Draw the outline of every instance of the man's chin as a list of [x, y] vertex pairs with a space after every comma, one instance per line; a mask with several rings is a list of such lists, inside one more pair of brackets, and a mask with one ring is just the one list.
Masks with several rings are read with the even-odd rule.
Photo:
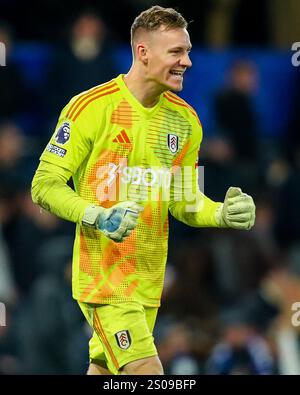
[[168, 90], [169, 90], [173, 91], [178, 92], [182, 91], [183, 87], [183, 83], [179, 83], [181, 84], [166, 84], [167, 91]]
[[180, 86], [175, 86], [177, 87], [172, 88], [172, 90], [178, 92], [182, 91], [183, 87], [182, 83]]

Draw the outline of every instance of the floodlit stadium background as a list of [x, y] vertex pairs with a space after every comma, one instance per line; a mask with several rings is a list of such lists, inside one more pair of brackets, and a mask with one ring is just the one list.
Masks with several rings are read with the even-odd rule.
[[[1, 304], [0, 331], [0, 374], [84, 374], [88, 365], [88, 341], [90, 332], [79, 309], [71, 296], [71, 257], [74, 226], [47, 214], [42, 214], [30, 199], [30, 183], [41, 152], [53, 131], [60, 109], [75, 94], [127, 71], [131, 63], [129, 30], [134, 17], [142, 10], [153, 4], [177, 7], [190, 23], [193, 67], [186, 76], [182, 97], [197, 109], [204, 128], [204, 141], [201, 148], [199, 165], [204, 167], [206, 194], [216, 200], [222, 200], [229, 185], [239, 186], [254, 197], [257, 208], [256, 227], [249, 232], [189, 228], [171, 218], [169, 254], [164, 293], [155, 332], [156, 344], [166, 372], [170, 374], [300, 374], [300, 353], [298, 308], [300, 304], [300, 141], [297, 118], [300, 111], [300, 56], [292, 49], [293, 43], [300, 42], [300, 2], [296, 0], [204, 0], [200, 2], [133, 0], [105, 2], [82, 2], [42, 1], [37, 7], [34, 1], [1, 0], [0, 41], [6, 45], [6, 54], [0, 53], [0, 64], [5, 54], [6, 67], [0, 67], [0, 299]], [[82, 12], [89, 12], [89, 16], [82, 17]]]

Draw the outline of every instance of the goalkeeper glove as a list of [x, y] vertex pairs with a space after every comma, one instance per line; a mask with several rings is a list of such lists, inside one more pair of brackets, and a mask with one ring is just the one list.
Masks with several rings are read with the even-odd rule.
[[244, 230], [248, 230], [252, 228], [255, 222], [255, 205], [251, 196], [250, 196], [245, 193], [243, 193], [241, 189], [236, 187], [230, 187], [227, 192], [224, 201], [218, 208], [216, 211], [216, 220], [219, 227], [225, 227]]
[[109, 238], [117, 242], [122, 242], [125, 238], [129, 236], [137, 224], [139, 214], [144, 208], [136, 203], [134, 202], [126, 201], [117, 204], [108, 209], [98, 206], [89, 205], [86, 210], [82, 221], [83, 225], [91, 226], [99, 230]]

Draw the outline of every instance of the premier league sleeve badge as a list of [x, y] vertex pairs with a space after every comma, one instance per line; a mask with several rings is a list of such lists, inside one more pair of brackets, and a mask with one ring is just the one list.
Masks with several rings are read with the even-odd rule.
[[56, 133], [54, 138], [56, 143], [63, 145], [69, 141], [70, 137], [70, 126], [69, 122], [64, 122], [58, 129]]

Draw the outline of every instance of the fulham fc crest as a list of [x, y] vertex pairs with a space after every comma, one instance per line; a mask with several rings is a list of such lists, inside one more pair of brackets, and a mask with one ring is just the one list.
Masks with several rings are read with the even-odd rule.
[[179, 143], [179, 139], [177, 135], [172, 134], [168, 134], [168, 147], [170, 151], [174, 154], [175, 153], [178, 151]]
[[131, 344], [131, 338], [128, 330], [124, 330], [117, 332], [115, 335], [118, 345], [121, 349], [125, 350], [129, 348]]

